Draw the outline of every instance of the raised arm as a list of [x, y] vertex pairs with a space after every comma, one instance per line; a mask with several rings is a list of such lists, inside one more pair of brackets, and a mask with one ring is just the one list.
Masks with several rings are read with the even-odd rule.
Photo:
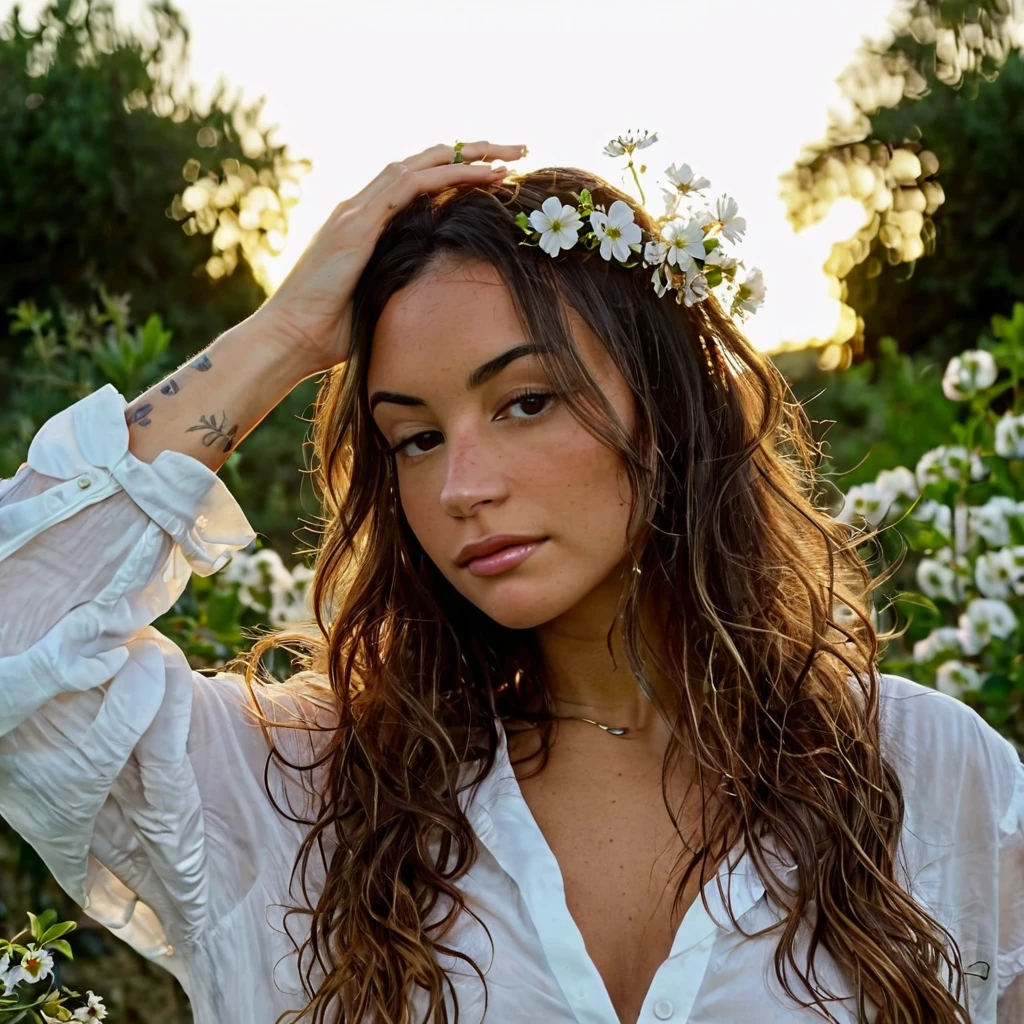
[[237, 446], [299, 382], [324, 367], [311, 359], [302, 349], [289, 346], [289, 336], [269, 304], [218, 337], [212, 344], [131, 402], [126, 409], [130, 452], [141, 461], [152, 462], [162, 451], [173, 450], [189, 456], [217, 472]]
[[[237, 939], [218, 930], [229, 923], [248, 941], [243, 958], [260, 975], [273, 971], [277, 957], [265, 912], [281, 892], [300, 839], [298, 826], [281, 818], [264, 790], [267, 744], [248, 712], [247, 691], [239, 677], [194, 673], [181, 650], [152, 625], [181, 595], [192, 572], [210, 576], [256, 535], [217, 472], [234, 448], [298, 382], [347, 358], [351, 297], [389, 214], [423, 191], [495, 179], [487, 166], [451, 163], [451, 147], [434, 147], [406, 163], [391, 165], [358, 195], [338, 206], [276, 293], [258, 312], [225, 333], [174, 373], [138, 397], [122, 396], [109, 383], [51, 418], [37, 433], [15, 478], [0, 481], [0, 815], [35, 848], [66, 892], [120, 937], [188, 982], [197, 1020], [250, 1021], [268, 1016], [247, 971], [214, 979], [210, 968]], [[284, 780], [268, 771], [277, 806], [292, 806]], [[490, 148], [483, 142], [462, 150], [468, 160], [484, 159]], [[296, 710], [304, 722], [317, 714], [303, 702]]]

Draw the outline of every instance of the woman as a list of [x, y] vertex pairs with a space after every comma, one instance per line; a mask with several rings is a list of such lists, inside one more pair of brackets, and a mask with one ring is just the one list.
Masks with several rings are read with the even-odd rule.
[[[387, 169], [333, 213], [273, 298], [170, 377], [128, 404], [108, 385], [52, 419], [38, 433], [18, 474], [0, 487], [0, 809], [89, 913], [182, 980], [200, 1024], [307, 1019], [591, 1022], [1024, 1021], [1024, 772], [1013, 748], [966, 706], [899, 676], [880, 674], [868, 600], [872, 582], [848, 530], [813, 503], [814, 465], [807, 423], [772, 364], [752, 349], [714, 300], [682, 304], [652, 292], [647, 274], [585, 252], [524, 247], [514, 216], [589, 188], [596, 202], [629, 201], [639, 225], [652, 228], [646, 211], [595, 176], [562, 167], [513, 178], [476, 161], [519, 158], [521, 146], [435, 146]], [[298, 381], [326, 370], [313, 428], [325, 522], [313, 587], [319, 629], [262, 640], [231, 672], [204, 677], [150, 623], [180, 595], [190, 572], [215, 573], [254, 533], [216, 473], [230, 452]], [[274, 642], [305, 649], [304, 669], [282, 686], [258, 681], [257, 658]]]

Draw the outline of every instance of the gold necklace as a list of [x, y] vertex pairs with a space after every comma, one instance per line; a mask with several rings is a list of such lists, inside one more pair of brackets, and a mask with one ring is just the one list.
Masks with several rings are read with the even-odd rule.
[[630, 731], [628, 727], [614, 727], [603, 724], [590, 719], [579, 716], [556, 716], [556, 718], [581, 720], [597, 726], [611, 735], [620, 736], [626, 735]]

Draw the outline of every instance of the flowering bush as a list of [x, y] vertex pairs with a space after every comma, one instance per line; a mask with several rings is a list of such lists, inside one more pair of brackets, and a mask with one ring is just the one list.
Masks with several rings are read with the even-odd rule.
[[[256, 547], [261, 541], [257, 540], [239, 551], [224, 569], [210, 577], [192, 576], [189, 587], [167, 614], [156, 621], [155, 626], [183, 649], [193, 667], [215, 669], [236, 656], [262, 628], [269, 624], [278, 628], [313, 618], [309, 586], [313, 571], [301, 562], [288, 569], [280, 556], [272, 547]], [[271, 674], [283, 680], [293, 671], [284, 649], [269, 652], [264, 665]]]
[[892, 669], [911, 667], [913, 677], [970, 703], [1024, 750], [1024, 655], [1020, 650], [1019, 622], [1024, 608], [1024, 396], [1020, 395], [1024, 353], [1024, 303], [1016, 303], [1012, 318], [997, 316], [992, 319], [993, 336], [948, 361], [940, 386], [946, 399], [964, 405], [964, 419], [953, 423], [951, 442], [924, 452], [913, 469], [903, 466], [882, 470], [875, 480], [849, 488], [837, 519], [876, 528], [895, 524], [913, 552], [921, 553], [914, 572], [918, 591], [900, 594], [896, 599], [925, 609], [920, 620], [907, 626], [912, 655]]
[[[26, 947], [17, 943], [25, 928], [10, 940], [0, 939], [0, 1023], [27, 1020], [35, 1022], [99, 1021], [106, 1017], [107, 1011], [101, 997], [88, 990], [83, 1004], [73, 1008], [67, 1004], [69, 1000], [81, 1001], [83, 997], [77, 992], [59, 984], [59, 968], [53, 958], [53, 951], [73, 959], [71, 948], [63, 936], [77, 927], [74, 921], [56, 922], [57, 911], [48, 910], [41, 915], [28, 914], [32, 939]], [[47, 981], [45, 989], [37, 988]], [[37, 990], [28, 993], [29, 987]]]

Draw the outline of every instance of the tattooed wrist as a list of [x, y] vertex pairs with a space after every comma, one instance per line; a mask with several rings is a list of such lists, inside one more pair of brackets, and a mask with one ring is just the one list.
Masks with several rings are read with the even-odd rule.
[[126, 420], [127, 424], [139, 423], [142, 427], [150, 425], [152, 421], [148, 418], [153, 408], [152, 403], [145, 403], [132, 411], [127, 415]]
[[214, 413], [208, 417], [200, 415], [200, 423], [187, 428], [186, 432], [201, 430], [205, 432], [201, 440], [205, 447], [211, 447], [216, 443], [223, 442], [223, 451], [228, 452], [234, 446], [238, 429], [238, 423], [227, 429], [226, 424], [226, 412], [222, 412], [222, 418], [219, 424]]

